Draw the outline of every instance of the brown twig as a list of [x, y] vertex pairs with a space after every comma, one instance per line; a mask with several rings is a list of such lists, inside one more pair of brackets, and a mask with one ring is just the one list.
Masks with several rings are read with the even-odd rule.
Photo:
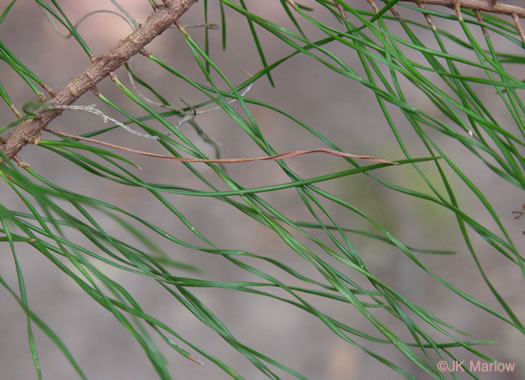
[[[417, 4], [419, 8], [423, 8], [423, 4], [428, 4], [448, 7], [455, 10], [458, 20], [462, 20], [461, 8], [471, 9], [474, 10], [478, 21], [482, 21], [480, 15], [482, 11], [487, 12], [507, 15], [511, 16], [517, 30], [524, 46], [525, 46], [525, 33], [520, 22], [520, 18], [525, 18], [525, 8], [498, 2], [495, 0], [399, 0], [406, 2], [412, 2]], [[429, 19], [426, 14], [427, 22], [430, 20]], [[369, 2], [374, 0], [368, 0]]]
[[123, 151], [146, 156], [155, 158], [171, 160], [179, 162], [206, 163], [217, 163], [222, 164], [241, 163], [258, 161], [275, 160], [289, 158], [301, 155], [316, 153], [325, 153], [340, 157], [365, 160], [393, 165], [400, 165], [397, 163], [372, 156], [351, 154], [326, 148], [321, 148], [288, 152], [270, 156], [253, 157], [243, 158], [215, 159], [203, 159], [183, 157], [177, 157], [159, 154], [137, 150], [90, 138], [72, 135], [64, 132], [48, 129], [45, 130], [56, 135], [93, 143], [115, 149]]
[[[521, 7], [498, 2], [493, 2], [486, 0], [457, 0], [460, 8], [471, 9], [486, 12], [502, 14], [511, 16], [514, 14], [521, 18], [525, 18], [525, 8]], [[427, 4], [432, 5], [445, 6], [454, 9], [456, 4], [456, 0], [399, 0], [401, 1]]]
[[168, 2], [164, 2], [164, 6], [160, 6], [158, 10], [147, 19], [145, 23], [119, 43], [107, 53], [95, 58], [90, 66], [83, 72], [72, 80], [52, 98], [42, 105], [39, 117], [24, 122], [14, 130], [0, 147], [4, 154], [12, 159], [22, 148], [32, 140], [55, 118], [61, 114], [63, 110], [54, 108], [58, 106], [69, 105], [75, 101], [87, 91], [94, 88], [96, 84], [118, 68], [136, 54], [142, 51], [146, 45], [176, 22], [189, 7], [198, 0], [175, 0]]

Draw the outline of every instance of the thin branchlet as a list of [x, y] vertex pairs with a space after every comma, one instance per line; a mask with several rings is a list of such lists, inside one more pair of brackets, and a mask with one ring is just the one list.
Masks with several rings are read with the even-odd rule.
[[525, 18], [525, 8], [523, 7], [511, 5], [500, 1], [478, 0], [399, 0], [403, 2], [408, 2], [442, 6], [448, 7], [454, 9], [457, 5], [461, 8], [475, 10], [483, 12], [494, 13], [511, 16], [514, 14], [521, 18]]
[[[482, 12], [489, 13], [493, 13], [510, 16], [522, 41], [523, 46], [525, 47], [525, 32], [521, 24], [520, 19], [525, 17], [525, 9], [524, 7], [507, 4], [497, 0], [401, 0], [399, 1], [415, 3], [419, 8], [423, 9], [425, 4], [439, 6], [444, 6], [455, 10], [457, 19], [461, 21], [464, 19], [460, 9], [469, 9], [474, 11], [477, 19], [480, 21]], [[379, 13], [379, 9], [373, 0], [368, 0], [368, 1], [375, 13]], [[428, 24], [434, 29], [435, 27], [429, 15], [425, 15]], [[402, 20], [393, 7], [389, 10], [397, 19]], [[485, 28], [484, 33], [487, 32]]]

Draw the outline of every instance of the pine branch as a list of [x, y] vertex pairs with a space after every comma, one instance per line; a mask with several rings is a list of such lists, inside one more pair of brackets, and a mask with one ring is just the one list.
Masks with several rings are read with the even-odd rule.
[[[400, 0], [400, 1], [416, 3], [418, 7], [422, 8], [426, 4], [441, 6], [445, 6], [454, 9], [458, 18], [461, 19], [461, 8], [474, 10], [479, 22], [482, 23], [481, 12], [493, 13], [511, 16], [517, 31], [519, 34], [523, 45], [525, 48], [525, 32], [522, 27], [520, 22], [520, 18], [525, 18], [525, 8], [498, 2], [498, 0]], [[379, 11], [373, 0], [368, 0], [368, 1], [376, 13]], [[429, 15], [425, 15], [427, 21], [431, 27], [434, 27]], [[392, 7], [390, 10], [396, 18], [400, 19], [399, 15]]]
[[515, 15], [521, 18], [525, 18], [525, 8], [507, 4], [492, 0], [401, 0], [399, 1], [418, 3], [422, 4], [446, 6], [455, 9], [457, 2], [460, 8], [470, 9], [485, 12], [502, 14], [511, 16]]
[[92, 59], [92, 64], [83, 72], [72, 80], [52, 98], [41, 105], [38, 117], [26, 121], [21, 124], [11, 133], [0, 147], [3, 153], [11, 159], [28, 143], [33, 143], [37, 137], [48, 124], [64, 111], [54, 107], [68, 105], [72, 103], [89, 90], [96, 90], [96, 84], [116, 70], [133, 56], [143, 50], [145, 46], [177, 21], [197, 0], [176, 0], [172, 2], [164, 0], [164, 5], [158, 7], [156, 12], [149, 17], [144, 24], [139, 26], [135, 31], [122, 40], [107, 53]]

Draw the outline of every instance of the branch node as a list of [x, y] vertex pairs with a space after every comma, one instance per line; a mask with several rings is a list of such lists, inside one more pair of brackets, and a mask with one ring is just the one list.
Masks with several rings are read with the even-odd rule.
[[137, 39], [137, 37], [133, 35], [132, 34], [129, 38], [129, 41], [135, 44], [137, 44], [140, 42]]
[[81, 94], [77, 91], [74, 85], [68, 85], [67, 89], [68, 89], [74, 99], [79, 98]]
[[14, 160], [18, 167], [22, 169], [29, 169], [32, 167], [30, 163], [23, 161], [19, 158], [17, 157], [19, 156], [14, 156], [13, 160]]
[[151, 2], [152, 7], [155, 12], [163, 8], [168, 8], [169, 10], [172, 6], [172, 4], [168, 1], [170, 0], [162, 0], [162, 4], [157, 4], [156, 1]]
[[454, 7], [455, 11], [458, 21], [462, 21], [463, 19], [461, 12], [461, 4], [460, 0], [454, 0]]
[[43, 82], [40, 83], [40, 84], [43, 89], [52, 97], [55, 97], [57, 94], [57, 92], [53, 90], [50, 86]]
[[525, 34], [523, 29], [522, 29], [519, 16], [515, 13], [512, 13], [512, 18], [516, 27], [516, 28], [520, 35], [522, 42], [522, 44], [525, 48]]
[[178, 28], [180, 32], [184, 34], [186, 36], [188, 36], [189, 35], [182, 24], [178, 22], [175, 22], [176, 27]]
[[28, 144], [37, 145], [38, 145], [41, 139], [41, 133], [39, 133], [36, 137], [34, 136], [27, 136], [25, 139], [25, 140]]

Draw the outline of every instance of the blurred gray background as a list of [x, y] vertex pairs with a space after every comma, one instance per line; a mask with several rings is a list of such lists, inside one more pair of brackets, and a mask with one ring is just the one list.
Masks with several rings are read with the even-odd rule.
[[[193, 290], [224, 322], [241, 341], [313, 379], [347, 380], [403, 378], [355, 347], [344, 342], [311, 315], [273, 300], [218, 289]], [[280, 107], [324, 134], [347, 152], [397, 159], [403, 158], [371, 91], [334, 73], [312, 59], [300, 55], [272, 71], [277, 88], [272, 88], [264, 78], [255, 83], [248, 96]], [[136, 341], [104, 310], [39, 253], [19, 243], [17, 249], [26, 280], [30, 306], [66, 343], [90, 379], [151, 379], [157, 376]], [[423, 248], [456, 250], [456, 256], [419, 255], [419, 259], [438, 275], [495, 309], [501, 310], [480, 277], [460, 235], [453, 215], [442, 209], [387, 190], [363, 175], [319, 185], [363, 210], [406, 244]], [[454, 326], [472, 333], [471, 339], [490, 339], [501, 343], [481, 349], [503, 362], [516, 362], [517, 372], [501, 374], [477, 374], [484, 379], [525, 379], [524, 337], [496, 318], [476, 308], [438, 284], [395, 249], [357, 236], [353, 241], [370, 269], [377, 277], [410, 300]], [[17, 2], [0, 28], [0, 39], [17, 57], [55, 89], [60, 89], [90, 63], [75, 41], [60, 38], [34, 2]], [[242, 249], [280, 260], [312, 276], [317, 275], [271, 231], [224, 204], [210, 199], [166, 195], [208, 238], [221, 248]], [[38, 172], [63, 187], [119, 205], [159, 225], [182, 240], [199, 243], [192, 234], [145, 191], [125, 187], [91, 176], [42, 148], [27, 146], [19, 156]], [[187, 339], [216, 355], [248, 379], [264, 378], [247, 361], [152, 282], [101, 265], [103, 271], [125, 285], [147, 312], [167, 323]], [[511, 214], [525, 202], [523, 192], [496, 177], [454, 141], [428, 131], [488, 197], [517, 245], [524, 245], [525, 218], [515, 221]], [[4, 290], [0, 292], [0, 380], [35, 379], [27, 343], [25, 315], [13, 298]], [[228, 50], [220, 50], [220, 31], [211, 31], [211, 54], [232, 83], [239, 84], [262, 67], [245, 19], [228, 10]], [[490, 279], [520, 318], [525, 315], [522, 275], [517, 268], [472, 232], [473, 243]], [[320, 147], [321, 143], [287, 119], [261, 107], [249, 107], [268, 140], [281, 152]], [[222, 145], [222, 157], [260, 156], [261, 152], [228, 116], [219, 111], [198, 116], [197, 122]], [[204, 101], [205, 97], [142, 57], [133, 61], [133, 68], [176, 106]], [[78, 29], [96, 56], [104, 53], [130, 32], [129, 26], [115, 15], [99, 14], [86, 20]], [[227, 281], [255, 280], [251, 276], [219, 258], [158, 241], [174, 258], [203, 267], [203, 278]], [[193, 79], [205, 82], [188, 48], [177, 31], [169, 31], [148, 46], [148, 50]], [[128, 155], [143, 168], [136, 174], [149, 181], [205, 189], [181, 164]], [[289, 181], [274, 162], [229, 165], [228, 173], [247, 188]], [[45, 379], [75, 379], [77, 374], [52, 342], [35, 327], [36, 338]], [[174, 379], [225, 379], [230, 378], [208, 361], [201, 367], [166, 349]], [[286, 161], [302, 177], [311, 177], [349, 168], [342, 159], [314, 154]], [[290, 218], [312, 220], [294, 189], [260, 195]], [[355, 328], [379, 337], [378, 332], [359, 314], [346, 305], [306, 297], [313, 303]], [[78, 135], [103, 126], [102, 120], [94, 115], [66, 112], [52, 123], [52, 128]], [[18, 107], [35, 98], [4, 62], [0, 62], [0, 80]], [[102, 138], [108, 142], [163, 154], [158, 143], [135, 137], [118, 128]], [[494, 230], [494, 224], [472, 194], [456, 178], [458, 201], [468, 213]], [[251, 11], [293, 30], [278, 1], [246, 1]], [[115, 9], [108, 0], [81, 1], [59, 2], [72, 21], [96, 9]], [[402, 167], [376, 172], [384, 179], [422, 191], [424, 185], [412, 170]], [[490, 87], [474, 86], [500, 123], [511, 130], [512, 121]], [[427, 154], [412, 129], [393, 106], [389, 108], [414, 156]], [[266, 32], [259, 33], [269, 63], [291, 52], [290, 48]], [[144, 114], [115, 88], [107, 79], [97, 87], [107, 97], [136, 116]], [[373, 231], [372, 226], [345, 210], [326, 204], [340, 225]], [[0, 275], [16, 289], [15, 267], [8, 246], [3, 244], [0, 259]], [[428, 378], [412, 366], [391, 346], [366, 345], [423, 378]], [[362, 75], [363, 71], [354, 51], [335, 44], [325, 46]], [[152, 12], [147, 0], [130, 0], [121, 2], [140, 23]], [[411, 104], [439, 118], [439, 114], [427, 99], [416, 91], [408, 95]], [[18, 198], [2, 183], [2, 203], [12, 209], [25, 209]], [[181, 20], [186, 25], [203, 23], [201, 0]], [[91, 94], [84, 95], [76, 104], [93, 104], [121, 121], [123, 117], [104, 105]], [[411, 339], [403, 326], [386, 314], [377, 316], [403, 338]], [[213, 151], [186, 124], [181, 130], [211, 156]], [[13, 115], [5, 104], [0, 104], [0, 126], [13, 121]], [[101, 215], [102, 224], [111, 233], [124, 235], [115, 222]], [[438, 25], [462, 36], [458, 23], [437, 21]], [[217, 3], [210, 2], [210, 23], [220, 23]], [[303, 28], [312, 40], [323, 36], [304, 21]], [[496, 39], [498, 49], [512, 51], [518, 48], [507, 41]], [[449, 43], [450, 53], [472, 57], [471, 53]], [[203, 44], [203, 28], [188, 30], [195, 40]], [[316, 16], [336, 26], [335, 21], [322, 9]], [[424, 23], [422, 16], [406, 11], [401, 13]], [[464, 74], [483, 75], [468, 66], [464, 66]], [[435, 48], [431, 34], [418, 34]], [[508, 70], [525, 77], [523, 66]], [[200, 170], [212, 179], [211, 170], [200, 164]], [[263, 266], [267, 272], [282, 276], [282, 272]], [[117, 71], [120, 79], [129, 84], [124, 71]], [[368, 6], [365, 0], [358, 0], [351, 5]], [[405, 37], [394, 22], [390, 28]], [[9, 3], [1, 0], [1, 10]]]

